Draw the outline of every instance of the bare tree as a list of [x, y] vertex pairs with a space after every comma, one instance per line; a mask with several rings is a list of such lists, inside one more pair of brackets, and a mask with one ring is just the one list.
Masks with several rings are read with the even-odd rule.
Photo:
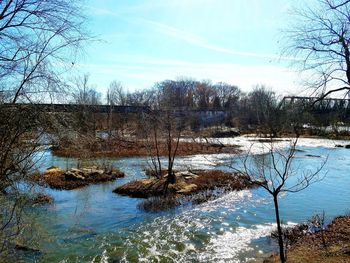
[[73, 86], [71, 86], [72, 90], [73, 90], [72, 95], [75, 103], [82, 105], [86, 105], [88, 106], [101, 104], [101, 95], [98, 91], [97, 93], [96, 88], [95, 88], [89, 84], [89, 75], [87, 74], [83, 74], [85, 75], [75, 77], [73, 82]]
[[20, 100], [25, 101], [31, 101], [32, 94], [45, 93], [48, 97], [48, 91], [56, 92], [62, 88], [62, 79], [60, 73], [65, 72], [74, 65], [76, 56], [82, 41], [88, 39], [82, 27], [84, 19], [82, 15], [82, 7], [79, 1], [55, 0], [51, 1], [41, 0], [36, 1], [28, 0], [12, 1], [14, 0], [5, 0], [0, 2], [0, 37], [1, 41], [0, 50], [0, 71], [1, 91], [6, 93], [7, 101], [14, 103]]
[[151, 168], [154, 175], [159, 179], [163, 179], [163, 175], [161, 157], [165, 156], [167, 160], [166, 170], [167, 172], [167, 178], [164, 187], [164, 194], [167, 194], [168, 185], [176, 183], [176, 178], [173, 169], [176, 156], [177, 158], [181, 135], [184, 129], [184, 119], [181, 111], [177, 111], [174, 109], [169, 108], [165, 109], [154, 110], [154, 111], [147, 113], [144, 126], [147, 142], [147, 146], [150, 154]]
[[168, 80], [156, 84], [152, 93], [153, 109], [146, 114], [145, 123], [144, 127], [150, 153], [151, 157], [151, 164], [153, 172], [159, 179], [163, 179], [162, 166], [160, 159], [161, 156], [167, 156], [167, 179], [165, 185], [164, 193], [167, 194], [168, 185], [176, 183], [176, 178], [173, 169], [176, 156], [177, 156], [180, 143], [180, 137], [185, 127], [186, 119], [186, 112], [184, 108], [184, 101], [179, 98], [186, 99], [189, 84], [186, 80], [172, 81]]
[[283, 193], [296, 193], [305, 189], [314, 183], [322, 179], [320, 176], [321, 169], [325, 166], [326, 160], [317, 168], [313, 171], [309, 170], [302, 170], [294, 165], [292, 164], [296, 153], [296, 149], [298, 138], [297, 139], [292, 140], [288, 149], [278, 149], [274, 144], [273, 140], [271, 139], [270, 143], [262, 145], [268, 149], [268, 154], [256, 155], [253, 156], [249, 154], [243, 160], [244, 171], [252, 180], [263, 188], [272, 196], [275, 210], [275, 214], [278, 233], [278, 237], [280, 260], [282, 263], [286, 262], [286, 256], [282, 228], [279, 206], [279, 196]]
[[213, 91], [211, 83], [208, 81], [203, 81], [196, 84], [194, 92], [197, 104], [198, 109], [201, 110], [208, 110], [210, 105], [212, 102], [214, 98], [215, 92]]
[[[1, 201], [0, 230], [0, 239], [9, 238], [6, 243], [12, 242], [16, 235], [20, 234], [21, 226], [19, 222], [21, 215], [23, 194], [18, 186], [19, 182], [30, 182], [31, 176], [39, 148], [41, 136], [48, 127], [52, 116], [40, 111], [33, 105], [17, 105], [18, 101], [29, 103], [41, 101], [48, 101], [53, 98], [54, 94], [62, 90], [65, 86], [63, 74], [74, 65], [81, 43], [89, 38], [84, 32], [81, 1], [56, 0], [2, 0], [0, 4], [0, 114], [0, 198], [8, 201], [6, 206]], [[0, 256], [5, 251], [7, 246], [0, 246]], [[7, 196], [11, 195], [11, 199]], [[13, 226], [17, 226], [16, 230]]]
[[163, 175], [162, 171], [161, 154], [161, 132], [162, 134], [161, 122], [157, 113], [153, 112], [143, 113], [142, 118], [143, 125], [141, 126], [144, 128], [144, 132], [146, 139], [146, 146], [149, 153], [150, 161], [150, 166], [152, 174], [158, 179], [162, 179]]
[[120, 82], [113, 80], [110, 84], [110, 86], [107, 93], [107, 99], [108, 105], [126, 105], [126, 94], [124, 88]]
[[113, 133], [116, 131], [121, 131], [122, 136], [123, 135], [124, 127], [127, 122], [128, 117], [124, 114], [122, 115], [118, 115], [113, 113], [113, 106], [117, 105], [120, 106], [125, 106], [127, 103], [127, 95], [121, 83], [115, 80], [110, 83], [109, 89], [107, 90], [107, 94], [106, 98], [107, 100], [107, 104], [111, 107], [108, 109], [110, 109], [107, 117], [108, 129], [109, 139], [111, 138]]
[[236, 86], [228, 84], [223, 82], [219, 82], [219, 83], [214, 84], [213, 88], [214, 90], [217, 94], [217, 98], [219, 98], [221, 106], [228, 110], [232, 110], [234, 106], [238, 106], [236, 105], [240, 96], [240, 89]]
[[341, 0], [318, 0], [312, 5], [302, 9], [296, 10], [291, 23], [285, 33], [286, 41], [284, 53], [295, 58], [293, 64], [306, 73], [307, 85], [320, 95], [321, 99], [335, 92], [343, 92], [346, 96], [350, 89], [350, 10], [349, 1]]
[[257, 85], [252, 92], [248, 94], [250, 105], [250, 113], [253, 114], [252, 119], [254, 124], [256, 123], [263, 133], [267, 134], [274, 137], [278, 136], [278, 132], [281, 128], [281, 122], [279, 119], [279, 111], [277, 105], [278, 105], [276, 96], [274, 92], [263, 85]]
[[73, 102], [79, 105], [79, 107], [77, 111], [71, 115], [71, 127], [77, 134], [78, 144], [84, 145], [84, 143], [88, 143], [92, 144], [96, 137], [96, 131], [98, 127], [97, 123], [98, 117], [95, 111], [97, 105], [101, 104], [101, 93], [97, 92], [94, 86], [89, 83], [89, 77], [88, 73], [83, 75], [79, 75], [74, 78], [73, 82], [70, 86], [72, 91], [71, 95], [73, 98]]
[[241, 96], [239, 103], [239, 117], [241, 124], [243, 128], [252, 129], [253, 126], [255, 131], [266, 136], [270, 136], [277, 137], [278, 135], [283, 129], [286, 122], [282, 117], [282, 112], [278, 106], [278, 100], [275, 94], [272, 90], [267, 88], [263, 85], [256, 85], [252, 92], [248, 93], [247, 95]]

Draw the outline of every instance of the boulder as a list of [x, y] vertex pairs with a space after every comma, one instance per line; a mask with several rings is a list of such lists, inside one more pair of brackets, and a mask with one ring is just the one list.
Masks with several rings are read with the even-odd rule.
[[123, 174], [120, 170], [113, 168], [112, 169], [106, 172], [105, 173], [109, 175], [114, 176], [119, 178], [120, 177], [124, 177], [124, 172]]
[[51, 167], [47, 168], [47, 172], [48, 170], [57, 169], [61, 169], [59, 167], [53, 166], [49, 166]]
[[180, 172], [176, 172], [175, 175], [178, 179], [179, 177], [181, 178], [185, 178], [183, 179], [188, 180], [198, 178], [198, 175], [195, 174], [189, 171], [182, 171]]
[[151, 178], [153, 179], [145, 179], [132, 181], [120, 186], [113, 190], [114, 193], [131, 196], [132, 197], [138, 197], [145, 198], [154, 196], [158, 196], [163, 194], [165, 179], [161, 180], [155, 179]]
[[64, 172], [61, 168], [53, 166], [51, 167], [49, 167], [45, 172], [45, 174], [62, 174]]
[[74, 173], [78, 173], [76, 174], [82, 173], [82, 170], [75, 168], [71, 168], [68, 170]]
[[68, 180], [86, 180], [84, 179], [86, 178], [78, 173], [74, 172], [71, 170], [67, 171], [64, 174], [65, 179]]
[[184, 187], [177, 191], [178, 194], [186, 194], [194, 192], [197, 188], [197, 185], [195, 184], [188, 184], [184, 186]]
[[82, 168], [80, 171], [85, 174], [97, 174], [101, 175], [104, 174], [104, 170], [100, 169], [98, 169], [95, 167], [89, 167], [87, 168]]

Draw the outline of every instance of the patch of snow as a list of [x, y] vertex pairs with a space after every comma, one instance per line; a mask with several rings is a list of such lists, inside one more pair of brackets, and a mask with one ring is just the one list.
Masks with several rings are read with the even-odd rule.
[[[249, 152], [252, 154], [260, 154], [268, 152], [271, 148], [271, 143], [262, 141], [266, 140], [265, 138], [248, 136], [237, 136], [239, 137], [227, 138], [206, 138], [209, 143], [216, 143], [228, 145], [235, 145], [239, 147], [239, 149], [243, 151], [243, 153]], [[342, 145], [349, 144], [350, 141], [346, 140], [337, 140], [317, 138], [299, 138], [298, 141], [297, 146], [310, 147], [317, 147], [334, 148], [338, 144]], [[276, 138], [273, 144], [273, 148], [277, 150], [278, 149], [288, 148], [295, 139], [296, 138]], [[197, 138], [196, 141], [203, 143], [203, 138]], [[189, 141], [194, 139], [184, 139], [185, 141]]]

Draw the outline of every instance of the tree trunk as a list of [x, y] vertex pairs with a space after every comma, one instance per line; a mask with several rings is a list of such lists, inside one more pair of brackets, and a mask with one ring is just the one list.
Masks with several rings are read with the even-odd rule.
[[277, 195], [273, 195], [275, 210], [276, 220], [278, 233], [278, 237], [279, 249], [280, 259], [281, 263], [285, 263], [287, 261], [285, 260], [284, 247], [283, 236], [282, 231], [280, 218], [279, 213], [278, 201], [278, 197]]
[[176, 179], [175, 174], [172, 169], [171, 167], [171, 171], [169, 168], [168, 175], [168, 180], [169, 184], [174, 184], [176, 183]]

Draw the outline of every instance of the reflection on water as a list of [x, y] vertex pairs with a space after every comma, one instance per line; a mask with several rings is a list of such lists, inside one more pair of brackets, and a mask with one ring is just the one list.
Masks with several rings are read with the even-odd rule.
[[[70, 191], [47, 190], [55, 199], [55, 204], [32, 209], [39, 226], [44, 229], [39, 246], [43, 252], [42, 256], [34, 259], [40, 262], [238, 262], [248, 262], [276, 249], [276, 244], [268, 238], [274, 226], [274, 211], [269, 197], [262, 189], [248, 190], [228, 193], [220, 198], [194, 207], [187, 206], [160, 213], [145, 213], [136, 208], [140, 199], [116, 195], [111, 192], [116, 186], [137, 178], [144, 176], [143, 169], [147, 164], [143, 158], [126, 158], [122, 159], [108, 159], [126, 173], [126, 177], [110, 183], [89, 186], [81, 189]], [[307, 158], [306, 154], [325, 156], [330, 155], [325, 169], [329, 172], [324, 180], [299, 193], [283, 196], [281, 200], [281, 214], [286, 223], [296, 223], [307, 219], [314, 213], [324, 210], [329, 218], [346, 212], [350, 204], [350, 177], [348, 173], [350, 164], [349, 149], [333, 149], [301, 147], [295, 160], [298, 166], [306, 169], [318, 166], [323, 158]], [[223, 166], [227, 155], [213, 157], [207, 156], [186, 157], [179, 159], [177, 166], [183, 168], [214, 168], [219, 157], [222, 162], [215, 168], [228, 169]], [[54, 157], [47, 150], [41, 160], [44, 169], [52, 165], [67, 167], [76, 165], [77, 160]]]

